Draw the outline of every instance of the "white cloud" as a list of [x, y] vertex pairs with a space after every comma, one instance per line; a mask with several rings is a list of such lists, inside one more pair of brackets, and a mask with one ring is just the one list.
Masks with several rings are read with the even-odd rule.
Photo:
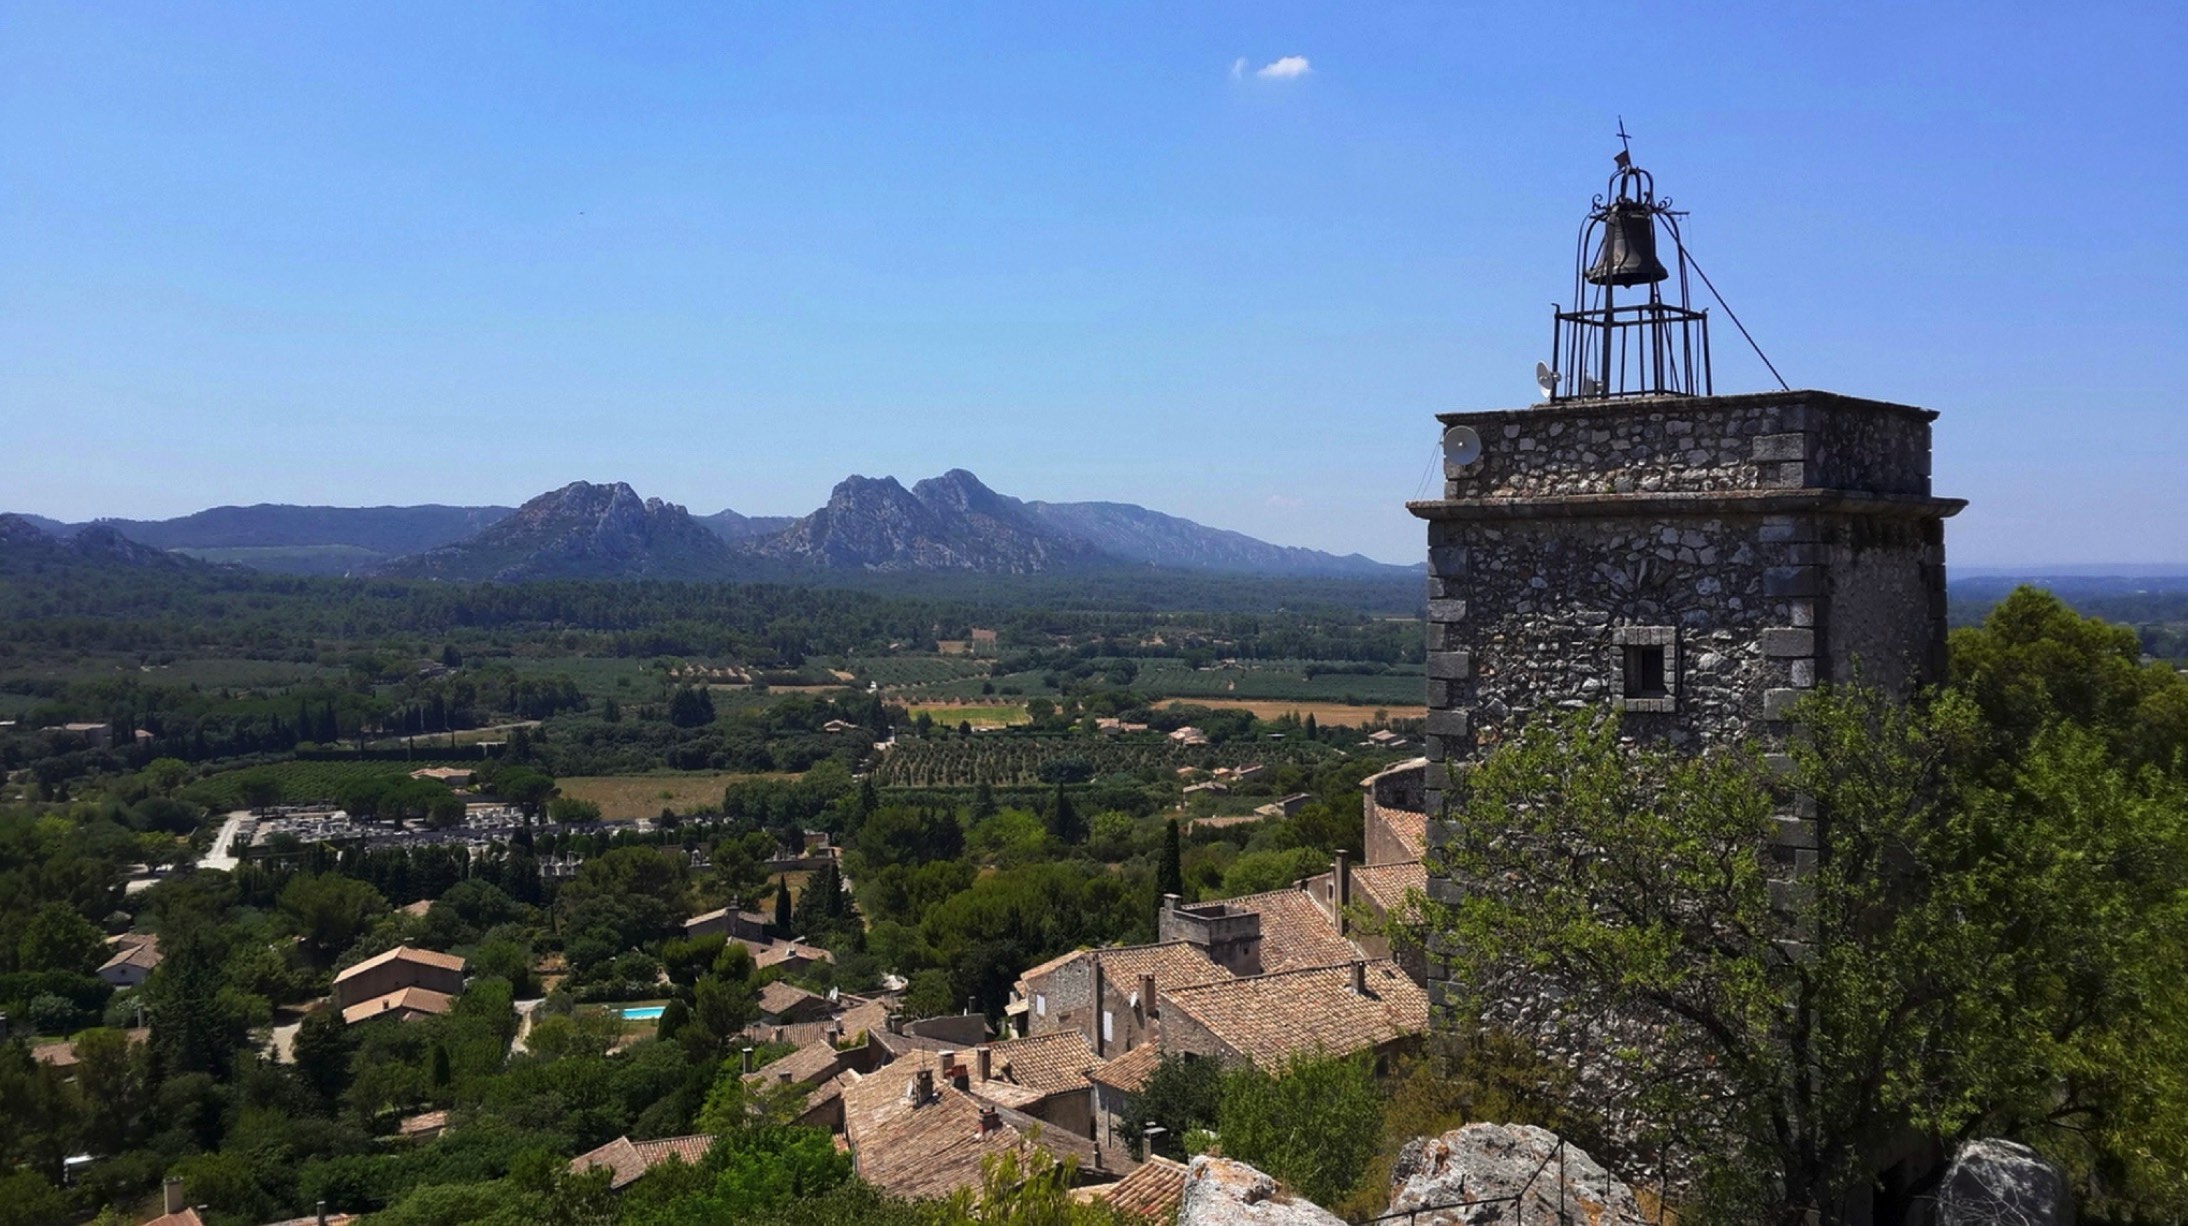
[[1255, 76], [1266, 79], [1294, 79], [1308, 75], [1311, 71], [1311, 66], [1306, 56], [1290, 55], [1278, 59], [1256, 70]]
[[1300, 497], [1281, 494], [1272, 494], [1267, 497], [1265, 505], [1272, 510], [1286, 511], [1300, 509], [1305, 505]]
[[1243, 79], [1249, 62], [1245, 57], [1239, 57], [1234, 62], [1229, 73], [1233, 80]]

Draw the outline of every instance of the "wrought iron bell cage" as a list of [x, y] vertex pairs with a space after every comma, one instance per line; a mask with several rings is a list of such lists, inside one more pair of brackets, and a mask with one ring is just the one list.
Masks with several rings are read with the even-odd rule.
[[[1605, 194], [1596, 196], [1577, 239], [1573, 310], [1554, 309], [1553, 350], [1557, 366], [1551, 401], [1651, 396], [1704, 396], [1713, 394], [1707, 312], [1690, 307], [1688, 259], [1679, 228], [1680, 214], [1654, 194], [1653, 177], [1622, 153]], [[1673, 260], [1668, 270], [1658, 257], [1657, 223], [1669, 237]], [[1641, 290], [1634, 301], [1619, 301], [1620, 289]], [[1667, 282], [1674, 287], [1672, 301], [1663, 293]]]

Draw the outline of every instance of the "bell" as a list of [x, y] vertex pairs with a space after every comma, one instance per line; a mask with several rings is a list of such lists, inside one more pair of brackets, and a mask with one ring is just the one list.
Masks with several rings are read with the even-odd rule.
[[1670, 275], [1656, 256], [1656, 242], [1651, 209], [1640, 202], [1622, 199], [1612, 203], [1605, 216], [1603, 237], [1595, 258], [1584, 277], [1591, 284], [1625, 287], [1661, 282]]

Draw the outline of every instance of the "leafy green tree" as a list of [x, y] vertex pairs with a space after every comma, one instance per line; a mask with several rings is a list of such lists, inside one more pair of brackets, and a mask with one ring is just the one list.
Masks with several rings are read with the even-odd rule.
[[2043, 730], [2067, 722], [2102, 738], [2114, 757], [2126, 764], [2154, 766], [2177, 774], [2188, 771], [2188, 678], [2164, 663], [2142, 663], [2140, 644], [2133, 630], [2078, 614], [2050, 592], [2026, 586], [2013, 591], [1987, 614], [1981, 625], [1952, 632], [1950, 662], [1953, 687], [1970, 697], [1982, 712], [1994, 761], [2007, 770]]
[[554, 822], [564, 824], [587, 824], [601, 821], [602, 811], [596, 802], [569, 797], [556, 797], [547, 802], [547, 817]]
[[338, 1010], [325, 1007], [308, 1014], [300, 1024], [292, 1043], [292, 1056], [299, 1075], [327, 1103], [339, 1102], [348, 1087], [355, 1046], [352, 1034]]
[[[1993, 736], [1974, 701], [1951, 691], [1927, 707], [1905, 707], [1858, 689], [1804, 702], [1787, 774], [1773, 777], [1756, 758], [1727, 752], [1684, 760], [1622, 747], [1615, 716], [1538, 720], [1467, 774], [1445, 867], [1468, 886], [1459, 903], [1431, 908], [1455, 975], [1479, 1010], [1495, 999], [1543, 1001], [1554, 1022], [1625, 1016], [1648, 1029], [1608, 1045], [1650, 1119], [1695, 1144], [1708, 1175], [1693, 1220], [1795, 1221], [1832, 1214], [1877, 1175], [1873, 1162], [1913, 1129], [1948, 1151], [1974, 1135], [2018, 1136], [2060, 1157], [2098, 1192], [2179, 1210], [2178, 1170], [2188, 1169], [2188, 912], [2188, 800], [2179, 781], [2121, 762], [2122, 749], [2100, 732], [2066, 721], [2038, 729], [2011, 777], [1982, 762]], [[1814, 801], [1823, 849], [1792, 883], [1776, 884], [1764, 854], [1776, 808], [1794, 793]], [[1527, 992], [1548, 979], [1563, 995]]]
[[1189, 1130], [1217, 1127], [1223, 1088], [1223, 1066], [1213, 1060], [1190, 1055], [1172, 1053], [1163, 1055], [1138, 1094], [1131, 1097], [1121, 1118], [1128, 1150], [1135, 1159], [1144, 1159], [1147, 1128], [1154, 1125], [1162, 1130], [1155, 1138], [1154, 1152], [1178, 1161], [1186, 1160], [1183, 1139]]
[[308, 953], [317, 965], [329, 967], [340, 953], [349, 948], [388, 908], [386, 900], [370, 885], [354, 878], [333, 873], [303, 874], [294, 878], [282, 889], [278, 902], [279, 910], [293, 921]]
[[170, 796], [191, 776], [191, 769], [188, 764], [177, 758], [164, 756], [153, 760], [144, 767], [143, 773], [156, 791], [163, 796]]
[[286, 791], [280, 779], [268, 772], [255, 771], [245, 774], [238, 782], [238, 792], [247, 807], [253, 810], [263, 810], [281, 803]]
[[72, 973], [87, 973], [100, 966], [109, 952], [99, 931], [73, 908], [60, 903], [50, 903], [35, 912], [23, 927], [15, 949], [15, 968], [24, 971], [62, 971]]
[[1218, 1116], [1225, 1154], [1259, 1167], [1318, 1203], [1334, 1203], [1355, 1183], [1379, 1144], [1383, 1103], [1367, 1056], [1344, 1058], [1301, 1056], [1275, 1072], [1248, 1066], [1224, 1073]]

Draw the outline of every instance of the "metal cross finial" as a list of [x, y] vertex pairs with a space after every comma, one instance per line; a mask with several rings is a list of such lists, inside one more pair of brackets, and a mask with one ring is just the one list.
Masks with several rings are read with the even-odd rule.
[[1615, 157], [1617, 165], [1622, 169], [1631, 166], [1630, 147], [1630, 137], [1624, 128], [1622, 116], [1619, 118], [1617, 135], [1622, 143], [1622, 149]]

